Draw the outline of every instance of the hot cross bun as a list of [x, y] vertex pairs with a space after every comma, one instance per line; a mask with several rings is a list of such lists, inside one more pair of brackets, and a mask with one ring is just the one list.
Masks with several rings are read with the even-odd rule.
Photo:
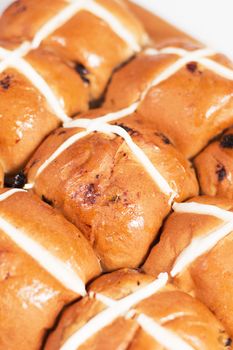
[[169, 272], [175, 284], [184, 290], [194, 295], [208, 306], [223, 323], [231, 335], [233, 335], [233, 321], [232, 314], [233, 306], [231, 294], [232, 292], [232, 251], [233, 214], [232, 212], [233, 204], [232, 200], [218, 197], [211, 197], [201, 196], [184, 203], [173, 205], [175, 211], [167, 220], [162, 231], [160, 242], [153, 248], [147, 260], [144, 265], [144, 270], [156, 276], [162, 271]]
[[64, 306], [77, 298], [81, 295], [85, 295], [85, 284], [101, 272], [99, 263], [91, 247], [79, 230], [37, 197], [22, 190], [9, 190], [3, 189], [0, 195], [0, 306], [1, 313], [0, 322], [0, 348], [10, 350], [16, 349], [21, 350], [29, 349], [36, 350], [40, 348], [48, 329], [52, 327], [58, 315]]
[[0, 125], [0, 161], [6, 173], [14, 173], [24, 166], [27, 160], [35, 149], [46, 136], [62, 122], [69, 120], [75, 114], [85, 110], [98, 102], [113, 71], [140, 50], [148, 42], [148, 37], [141, 24], [132, 14], [122, 1], [109, 0], [89, 1], [73, 1], [57, 0], [49, 1], [17, 0], [9, 7], [0, 18], [0, 112], [1, 116]]
[[166, 274], [160, 275], [158, 279], [132, 270], [121, 270], [103, 276], [96, 280], [88, 289], [88, 295], [73, 305], [64, 312], [54, 332], [50, 334], [44, 350], [78, 350], [86, 350], [95, 348], [97, 350], [117, 349], [144, 350], [181, 349], [185, 350], [230, 349], [231, 340], [220, 323], [215, 318], [208, 309], [194, 298], [167, 283]]
[[[171, 208], [171, 202], [175, 197], [177, 201], [182, 201], [198, 193], [198, 186], [194, 172], [189, 163], [173, 146], [168, 139], [141, 120], [140, 115], [136, 113], [122, 120], [117, 120], [112, 124], [102, 124], [101, 118], [112, 116], [105, 111], [97, 111], [83, 115], [72, 124], [58, 130], [47, 138], [31, 159], [25, 170], [28, 181], [27, 186], [40, 196], [44, 196], [84, 233], [94, 248], [105, 270], [112, 270], [126, 266], [134, 268], [140, 265], [143, 261], [151, 244], [156, 237], [163, 220], [168, 214]], [[92, 122], [99, 132], [88, 132], [74, 126], [84, 121]], [[82, 119], [90, 116], [101, 119]]]
[[233, 213], [231, 169], [233, 86], [233, 66], [229, 59], [177, 30], [125, 0], [17, 0], [0, 16], [0, 187], [5, 187], [0, 192], [0, 350], [78, 350], [232, 350], [233, 323], [231, 240], [233, 229]]

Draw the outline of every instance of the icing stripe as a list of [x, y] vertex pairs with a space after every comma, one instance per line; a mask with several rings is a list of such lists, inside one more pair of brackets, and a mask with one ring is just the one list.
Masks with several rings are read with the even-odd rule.
[[[208, 49], [203, 49], [199, 50], [189, 52], [185, 51], [187, 53], [185, 54], [175, 62], [169, 66], [161, 73], [153, 79], [144, 91], [142, 92], [140, 100], [144, 100], [145, 97], [151, 88], [152, 88], [167, 80], [175, 74], [184, 66], [191, 61], [198, 61], [198, 59], [202, 57], [211, 53], [213, 54], [213, 51]], [[159, 53], [166, 53], [170, 54], [172, 53], [177, 54], [181, 51], [184, 51], [183, 50], [171, 48], [165, 48], [167, 49], [160, 50]]]
[[124, 24], [120, 22], [118, 18], [115, 17], [112, 13], [102, 6], [96, 2], [94, 1], [90, 1], [90, 6], [86, 5], [86, 10], [87, 10], [92, 13], [96, 16], [99, 17], [105, 21], [110, 27], [123, 41], [127, 43], [127, 44], [133, 51], [138, 52], [140, 51], [140, 47], [136, 40], [134, 36], [127, 28]]
[[27, 77], [30, 81], [40, 92], [46, 99], [50, 107], [56, 115], [61, 121], [66, 122], [71, 119], [66, 114], [59, 100], [46, 82], [27, 61], [22, 58], [32, 50], [38, 48], [43, 40], [68, 21], [78, 12], [84, 9], [92, 13], [96, 16], [102, 18], [119, 37], [128, 44], [131, 49], [135, 51], [140, 51], [140, 47], [137, 42], [133, 34], [125, 28], [122, 22], [109, 11], [107, 9], [91, 0], [71, 0], [69, 5], [58, 13], [42, 26], [36, 34], [31, 42], [26, 41], [13, 51], [9, 51], [3, 48], [0, 48], [0, 54], [2, 61], [0, 64], [0, 72], [2, 72], [9, 67], [15, 68], [16, 69]]
[[31, 46], [32, 49], [35, 49], [39, 47], [42, 41], [72, 18], [76, 13], [83, 9], [84, 9], [86, 1], [88, 4], [90, 0], [79, 0], [71, 3], [44, 24], [39, 30], [32, 41]]
[[193, 59], [189, 60], [192, 61], [203, 57], [212, 56], [216, 54], [216, 53], [217, 52], [212, 49], [207, 47], [198, 49], [196, 50], [190, 51], [177, 47], [167, 46], [169, 47], [165, 47], [159, 50], [159, 53], [164, 54], [170, 54], [177, 55], [183, 57], [190, 55], [190, 57], [193, 56]]
[[[165, 79], [163, 77], [157, 78], [161, 82], [165, 80], [174, 74], [186, 64], [189, 62], [194, 61], [199, 63], [216, 74], [224, 78], [229, 80], [233, 80], [233, 69], [227, 67], [207, 57], [217, 54], [214, 50], [207, 48], [197, 50], [193, 51], [188, 51], [180, 48], [172, 47], [168, 47], [158, 50], [151, 48], [144, 50], [144, 53], [148, 55], [159, 54], [172, 54], [177, 55], [182, 57], [175, 62], [172, 66], [168, 67], [171, 71], [167, 78]], [[160, 74], [165, 74], [165, 71]], [[171, 73], [172, 71], [173, 69], [173, 73]]]
[[217, 112], [226, 106], [232, 98], [233, 97], [233, 93], [226, 95], [219, 100], [217, 104], [210, 106], [211, 107], [207, 110], [205, 115], [206, 119], [208, 119], [214, 115]]
[[[175, 319], [189, 315], [192, 315], [182, 312], [178, 312], [161, 319], [159, 324], [154, 321], [154, 320], [143, 314], [141, 314], [135, 319], [142, 328], [145, 331], [153, 337], [157, 341], [167, 349], [172, 350], [192, 350], [194, 349], [173, 332], [160, 325], [167, 322], [175, 321]], [[117, 303], [117, 301], [98, 293], [90, 292], [89, 296], [92, 297], [101, 302], [106, 306], [111, 307]], [[134, 318], [137, 312], [136, 310], [132, 309], [126, 313], [125, 318], [127, 319]]]
[[[134, 292], [130, 294], [122, 299], [115, 301], [116, 303], [117, 304], [113, 303], [114, 309], [116, 304], [117, 305], [116, 312], [120, 312], [120, 314], [124, 314], [126, 312], [135, 305], [147, 298], [158, 292], [161, 288], [165, 287], [168, 281], [168, 274], [166, 273], [161, 273], [154, 281], [138, 289]], [[105, 299], [101, 298], [101, 302], [110, 298], [104, 296]], [[95, 294], [98, 296], [98, 293]]]
[[137, 321], [144, 331], [145, 331], [154, 339], [166, 349], [169, 350], [194, 350], [194, 348], [187, 343], [180, 337], [177, 335], [172, 331], [162, 326], [153, 320], [153, 319], [142, 313], [137, 317]]
[[119, 126], [111, 125], [105, 124], [107, 125], [101, 125], [96, 127], [95, 130], [101, 132], [109, 133], [113, 133], [118, 135], [123, 138], [126, 143], [134, 155], [144, 168], [161, 191], [163, 193], [168, 196], [171, 196], [173, 200], [178, 194], [172, 189], [168, 183], [164, 178], [159, 172], [147, 156], [139, 146], [135, 143], [133, 141], [130, 135], [123, 128]]
[[183, 250], [176, 260], [170, 273], [172, 277], [175, 277], [185, 269], [199, 257], [206, 253], [216, 246], [217, 243], [233, 231], [233, 220], [222, 225], [217, 229], [211, 232], [206, 235], [198, 237], [192, 239], [191, 243]]
[[178, 195], [170, 186], [164, 178], [159, 172], [147, 156], [139, 146], [133, 141], [131, 137], [123, 128], [119, 126], [100, 123], [96, 121], [92, 121], [88, 119], [84, 119], [80, 120], [76, 120], [75, 123], [71, 123], [72, 127], [74, 126], [82, 128], [86, 128], [87, 131], [80, 132], [72, 136], [61, 145], [38, 169], [35, 178], [39, 176], [43, 170], [65, 150], [77, 141], [95, 131], [102, 132], [108, 134], [116, 134], [124, 139], [124, 140], [134, 155], [137, 160], [139, 161], [155, 183], [159, 188], [165, 195], [169, 196], [171, 201]]
[[[58, 98], [56, 96], [50, 87], [42, 77], [27, 61], [21, 58], [11, 55], [8, 61], [4, 61], [0, 63], [0, 73], [8, 67], [11, 67], [16, 69], [24, 75], [38, 90], [45, 98], [47, 102], [50, 107], [54, 112], [59, 119], [64, 122], [71, 120], [66, 114], [63, 109]], [[1, 56], [2, 51], [0, 51]]]
[[52, 255], [48, 250], [28, 236], [23, 230], [16, 227], [1, 216], [0, 219], [0, 229], [15, 243], [24, 251], [29, 255], [41, 266], [51, 275], [57, 280], [66, 288], [70, 290], [83, 296], [86, 294], [85, 285], [81, 279], [68, 263], [65, 263], [58, 258]]
[[[24, 46], [27, 43], [27, 50], [19, 50], [18, 53], [21, 57], [29, 53], [29, 51], [37, 48], [40, 46], [41, 42], [58, 29], [67, 22], [73, 17], [81, 10], [85, 10], [91, 13], [100, 18], [108, 24], [112, 31], [114, 31], [132, 50], [137, 52], [140, 51], [140, 47], [131, 31], [127, 29], [120, 19], [115, 16], [103, 6], [99, 4], [92, 0], [70, 0], [66, 2], [70, 3], [62, 10], [45, 23], [38, 31], [35, 35], [32, 41], [23, 43]], [[17, 49], [11, 52], [13, 53], [19, 49]]]
[[141, 52], [144, 54], [150, 56], [158, 55], [160, 51], [161, 50], [156, 50], [158, 49], [148, 47], [148, 48], [145, 49]]
[[[101, 302], [105, 305], [109, 307], [110, 307], [117, 303], [117, 301], [110, 298], [102, 294], [91, 292], [89, 293], [89, 297], [97, 300]], [[176, 312], [174, 313], [169, 315], [161, 318], [160, 320], [160, 324], [163, 325], [167, 323], [168, 322], [170, 322], [182, 317], [188, 316], [192, 316], [192, 314], [191, 313], [183, 312]], [[128, 319], [133, 318], [137, 312], [135, 309], [131, 309], [126, 313], [125, 318]]]
[[181, 312], [175, 312], [172, 314], [170, 314], [164, 317], [160, 318], [160, 324], [163, 325], [167, 323], [178, 319], [181, 318], [189, 316], [193, 316], [194, 315], [190, 312], [185, 312], [179, 311]]
[[112, 125], [101, 123], [99, 123], [100, 119], [98, 118], [92, 121], [87, 119], [77, 120], [70, 123], [79, 127], [86, 127], [88, 131], [97, 131], [102, 132], [107, 134], [111, 133], [116, 134], [124, 139], [124, 140], [134, 155], [144, 168], [156, 184], [164, 194], [170, 196], [174, 199], [178, 194], [172, 189], [168, 183], [159, 172], [147, 156], [139, 146], [134, 142], [129, 134], [121, 127], [116, 125]]
[[202, 58], [198, 59], [198, 62], [204, 66], [218, 75], [224, 78], [229, 80], [233, 80], [233, 70], [229, 68], [214, 61], [207, 58]]
[[[165, 286], [168, 280], [168, 276], [166, 273], [159, 275], [158, 279], [124, 298], [119, 300], [114, 300], [106, 296], [99, 293], [90, 292], [88, 297], [94, 298], [104, 304], [107, 308], [98, 314], [89, 321], [80, 329], [71, 336], [63, 345], [59, 350], [76, 350], [89, 339], [104, 328], [112, 323], [118, 316], [123, 316], [127, 319], [135, 317], [136, 310], [130, 308], [134, 306], [134, 305], [158, 292], [161, 288]], [[156, 323], [154, 320], [142, 313], [134, 319], [136, 320], [145, 332], [152, 336], [159, 343], [169, 350], [195, 350], [181, 338], [173, 332]], [[184, 313], [177, 313], [177, 315], [171, 315], [169, 321], [184, 315]]]
[[[46, 167], [54, 161], [59, 155], [63, 153], [64, 150], [68, 148], [79, 140], [89, 135], [92, 131], [83, 131], [76, 134], [75, 134], [68, 139], [62, 144], [57, 149], [39, 168], [38, 169], [35, 176], [35, 179], [44, 171]], [[28, 189], [33, 187], [35, 185], [31, 183], [29, 183], [24, 187]]]
[[225, 210], [214, 205], [200, 204], [202, 203], [192, 202], [188, 202], [186, 203], [174, 203], [173, 205], [173, 209], [175, 212], [182, 213], [187, 213], [203, 215], [207, 215], [214, 216], [224, 221], [228, 221], [233, 220], [233, 212]]
[[56, 15], [43, 26], [37, 33], [34, 38], [32, 42], [32, 49], [38, 48], [43, 40], [72, 18], [75, 14], [81, 10], [85, 10], [91, 13], [100, 18], [107, 23], [112, 30], [125, 42], [126, 42], [133, 51], [140, 51], [140, 47], [137, 42], [132, 33], [128, 30], [126, 28], [120, 20], [104, 7], [94, 1], [90, 0], [71, 0], [69, 5]]
[[110, 307], [114, 306], [117, 302], [117, 301], [111, 298], [99, 293], [96, 293], [92, 291], [89, 293], [89, 297], [92, 299], [98, 300], [99, 301], [105, 305], [106, 306]]
[[81, 328], [68, 338], [65, 343], [61, 346], [60, 350], [76, 350], [89, 339], [99, 331], [113, 322], [114, 320], [123, 315], [134, 305], [156, 293], [158, 291], [165, 286], [168, 280], [168, 276], [165, 272], [165, 274], [160, 274], [156, 280], [149, 284], [139, 289], [135, 292], [122, 299], [117, 301], [110, 307], [104, 310], [95, 316], [91, 319]]
[[14, 59], [20, 58], [25, 55], [27, 54], [30, 49], [30, 42], [26, 41], [23, 43], [17, 48], [13, 51], [8, 50], [4, 48], [0, 47], [0, 57], [2, 61], [3, 62], [0, 62], [1, 71], [2, 71], [7, 68], [10, 63], [14, 61]]
[[[172, 47], [166, 47], [168, 48], [161, 49], [158, 53], [175, 54], [181, 56], [184, 58], [190, 56], [189, 61], [195, 61], [199, 63], [216, 74], [224, 78], [229, 80], [233, 80], [233, 69], [227, 67], [207, 57], [217, 54], [214, 50], [207, 48], [202, 49], [190, 52], [183, 49]], [[192, 56], [193, 53], [193, 58]]]
[[72, 120], [63, 124], [63, 127], [66, 128], [82, 127], [88, 129], [93, 129], [94, 131], [95, 125], [99, 125], [103, 123], [107, 123], [112, 122], [125, 117], [134, 113], [139, 105], [139, 101], [138, 101], [125, 108], [115, 112], [111, 112], [103, 116], [95, 118], [96, 119], [81, 118], [74, 120]]
[[[232, 78], [233, 72], [226, 67], [219, 64], [215, 64], [215, 62], [207, 58], [202, 57], [213, 55], [216, 53], [213, 50], [206, 48], [193, 51], [187, 51], [180, 48], [169, 47], [158, 50], [149, 47], [143, 52], [150, 55], [153, 54], [174, 54], [182, 57], [165, 69], [162, 73], [155, 77], [141, 94], [140, 99], [129, 106], [121, 110], [111, 113], [109, 113], [93, 120], [87, 119], [81, 119], [69, 122], [65, 122], [63, 126], [67, 128], [79, 127], [88, 129], [87, 134], [77, 135], [77, 140], [88, 135], [92, 131], [97, 131], [109, 133], [115, 133], [123, 138], [136, 157], [146, 170], [163, 193], [170, 196], [169, 204], [171, 204], [177, 195], [176, 191], [174, 191], [163, 177], [157, 170], [142, 150], [135, 144], [130, 136], [125, 130], [116, 126], [111, 126], [105, 123], [114, 121], [125, 117], [135, 112], [143, 99], [144, 99], [151, 88], [158, 85], [172, 76], [186, 64], [191, 61], [198, 61], [214, 70], [218, 74], [224, 77]], [[36, 175], [37, 176], [59, 155], [68, 147], [75, 142], [75, 137], [73, 136], [62, 145], [58, 149], [39, 169]], [[34, 185], [27, 184], [25, 188], [30, 188]]]
[[205, 235], [197, 237], [192, 239], [191, 243], [185, 248], [177, 258], [175, 262], [171, 271], [171, 276], [174, 277], [180, 273], [192, 263], [199, 257], [211, 250], [219, 241], [231, 233], [233, 229], [233, 212], [225, 210], [214, 205], [210, 205], [193, 202], [186, 203], [173, 203], [173, 211], [180, 213], [187, 213], [201, 215], [206, 215], [213, 216], [219, 219], [225, 221], [220, 227]]
[[22, 192], [26, 193], [26, 191], [22, 189], [17, 189], [11, 188], [13, 189], [8, 190], [5, 192], [1, 194], [0, 195], [0, 201], [3, 201], [9, 197], [15, 194], [15, 193]]

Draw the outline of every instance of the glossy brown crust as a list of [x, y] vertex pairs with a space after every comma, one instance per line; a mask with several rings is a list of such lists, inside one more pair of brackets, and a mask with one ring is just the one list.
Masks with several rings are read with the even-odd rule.
[[[20, 43], [25, 40], [31, 40], [35, 35], [42, 25], [67, 6], [67, 1], [63, 0], [56, 0], [50, 3], [46, 0], [41, 0], [39, 4], [32, 1], [34, 0], [18, 0], [7, 8], [2, 17], [0, 25], [1, 27], [1, 39], [11, 41], [16, 43]], [[147, 38], [142, 24], [132, 13], [125, 1], [119, 0], [97, 0], [96, 2], [115, 14], [129, 29], [141, 45], [149, 38]], [[80, 11], [77, 15], [78, 17], [80, 13], [86, 11]], [[70, 23], [68, 23], [61, 27], [62, 31], [64, 26]], [[89, 31], [93, 30], [90, 26]], [[54, 36], [57, 37], [57, 33], [55, 33]]]
[[[113, 70], [131, 57], [134, 53], [122, 39], [118, 37], [108, 25], [102, 20], [89, 12], [81, 11], [42, 42], [39, 48], [29, 53], [25, 58], [48, 84], [62, 103], [68, 116], [72, 116], [89, 108], [89, 103], [100, 98], [111, 75]], [[8, 173], [14, 173], [24, 166], [31, 154], [46, 136], [54, 129], [59, 126], [60, 122], [48, 105], [46, 100], [33, 85], [20, 73], [9, 68], [0, 75], [0, 88], [1, 92], [0, 105], [1, 123], [0, 145], [1, 150], [0, 159], [4, 167], [4, 171]], [[32, 0], [21, 0], [14, 3], [6, 10], [0, 20], [0, 45], [12, 50], [26, 40], [32, 40], [39, 28], [67, 5], [66, 1], [55, 0], [50, 2], [43, 0], [37, 3]], [[147, 37], [140, 23], [121, 1], [100, 0], [99, 3], [109, 10], [124, 23], [125, 27], [130, 30], [139, 46], [146, 43]]]
[[[138, 111], [151, 125], [155, 129], [165, 134], [184, 155], [189, 158], [195, 155], [215, 136], [231, 125], [233, 121], [233, 100], [232, 96], [233, 88], [233, 82], [224, 78], [205, 68], [198, 64], [192, 63], [189, 65], [185, 66], [174, 75], [158, 85], [150, 89], [146, 97], [140, 105]], [[124, 107], [135, 101], [155, 77], [178, 59], [176, 55], [166, 55], [162, 54], [153, 56], [149, 56], [142, 54], [133, 60], [114, 75], [111, 83], [108, 89], [105, 106], [116, 109]], [[218, 62], [230, 67], [233, 65], [223, 56], [217, 55], [213, 58]], [[192, 42], [184, 44], [180, 42], [175, 46], [180, 46], [190, 50], [196, 47]]]
[[[30, 161], [26, 168], [29, 183], [35, 181], [34, 191], [41, 196], [43, 195], [49, 199], [54, 207], [62, 211], [64, 215], [80, 229], [91, 242], [105, 270], [111, 270], [123, 267], [136, 267], [144, 260], [150, 245], [155, 238], [163, 220], [169, 212], [168, 197], [162, 193], [120, 137], [115, 136], [111, 137], [100, 133], [94, 133], [80, 140], [66, 150], [35, 179], [36, 171], [53, 152], [70, 136], [81, 130], [75, 129], [58, 129], [40, 147]], [[189, 164], [180, 153], [176, 151], [169, 141], [142, 121], [139, 115], [135, 114], [117, 123], [128, 131], [132, 138], [147, 155], [171, 186], [179, 194], [178, 201], [184, 200], [198, 193], [198, 187], [195, 175]], [[89, 113], [85, 117], [96, 117], [107, 113], [102, 110]]]
[[[227, 346], [223, 346], [229, 341], [228, 337], [223, 328], [206, 307], [196, 300], [183, 292], [176, 289], [170, 285], [167, 286], [151, 297], [144, 300], [134, 307], [136, 314], [140, 313], [144, 313], [153, 319], [157, 322], [162, 322], [162, 319], [177, 313], [181, 313], [180, 317], [162, 323], [166, 328], [174, 332], [189, 344], [196, 350], [223, 349], [231, 349]], [[139, 327], [135, 320], [126, 319], [122, 317], [116, 319], [113, 323], [104, 328], [91, 338], [84, 344], [80, 346], [80, 350], [87, 350], [95, 348], [97, 350], [110, 350], [122, 349], [139, 350], [146, 349], [161, 350], [164, 348]], [[94, 299], [86, 297], [69, 308], [64, 312], [60, 321], [56, 329], [50, 336], [44, 350], [58, 350], [65, 341], [86, 322], [104, 309], [104, 305]], [[121, 270], [116, 272], [103, 276], [98, 279], [90, 286], [89, 290], [100, 293], [113, 299], [120, 299], [153, 281], [151, 276], [142, 274], [132, 270]]]
[[233, 199], [233, 129], [231, 128], [224, 133], [221, 137], [214, 141], [208, 146], [196, 157], [194, 161], [195, 167], [197, 171], [199, 181], [202, 193], [208, 195], [213, 196], [217, 195]]
[[67, 115], [72, 116], [80, 112], [80, 111], [87, 110], [89, 106], [90, 95], [89, 88], [89, 84], [83, 81], [81, 77], [75, 67], [75, 64], [68, 64], [60, 57], [51, 52], [44, 49], [38, 49], [30, 52], [26, 57], [27, 60], [36, 70], [44, 79], [55, 93], [57, 97], [63, 101], [64, 109]]
[[4, 172], [3, 167], [0, 163], [0, 187], [1, 189], [4, 185]]
[[[90, 73], [89, 79], [91, 79], [90, 93], [96, 98], [100, 95], [112, 73], [113, 69], [126, 60], [133, 54], [132, 49], [120, 38], [111, 29], [103, 20], [86, 11], [80, 11], [66, 23], [58, 29], [42, 42], [42, 47], [56, 53], [61, 57], [66, 60], [83, 64]], [[57, 0], [53, 1], [49, 5], [47, 0], [41, 0], [39, 5], [32, 0], [21, 0], [10, 6], [5, 12], [0, 22], [0, 40], [7, 40], [20, 43], [24, 40], [31, 40], [42, 25], [67, 5], [67, 1]], [[135, 18], [122, 1], [100, 0], [96, 3], [98, 3], [116, 15], [131, 32], [139, 45], [145, 45], [147, 41], [147, 37], [140, 22]]]
[[[181, 273], [174, 279], [174, 283], [184, 290], [194, 295], [208, 306], [225, 326], [231, 335], [233, 334], [233, 320], [232, 283], [233, 275], [232, 268], [233, 260], [231, 252], [233, 248], [233, 234], [231, 233], [223, 239], [210, 251], [195, 260], [186, 270]], [[156, 276], [162, 271], [170, 271], [176, 259], [183, 249], [189, 245], [193, 237], [204, 235], [219, 227], [222, 223], [222, 221], [212, 216], [182, 213], [173, 213], [167, 220], [163, 229], [160, 241], [152, 250], [143, 268], [146, 272]], [[194, 202], [216, 205], [224, 209], [229, 210], [233, 210], [233, 204], [232, 200], [215, 197], [203, 197], [194, 198]]]
[[[19, 166], [23, 166], [34, 150], [47, 134], [59, 125], [59, 122], [55, 116], [48, 110], [45, 98], [40, 95], [37, 90], [24, 77], [14, 70], [10, 69], [1, 74], [0, 87], [1, 92], [0, 105], [1, 116], [0, 125], [0, 158], [5, 172], [14, 172], [18, 170]], [[9, 83], [9, 85], [6, 89], [3, 84], [6, 79]]]
[[[0, 235], [0, 302], [1, 306], [0, 325], [0, 348], [10, 350], [39, 349], [47, 330], [52, 327], [58, 314], [65, 305], [80, 296], [67, 289], [56, 279], [40, 266], [38, 262], [12, 241], [1, 226]], [[36, 242], [40, 244], [64, 263], [69, 263], [85, 283], [100, 273], [100, 267], [92, 249], [80, 232], [50, 207], [31, 194], [19, 192], [0, 202], [1, 217], [25, 233]]]

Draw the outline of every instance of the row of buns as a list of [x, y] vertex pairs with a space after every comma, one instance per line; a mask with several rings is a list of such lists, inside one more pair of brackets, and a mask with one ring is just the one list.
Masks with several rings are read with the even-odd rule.
[[0, 192], [0, 347], [9, 350], [78, 350], [118, 350], [185, 350], [232, 350], [233, 323], [231, 238], [233, 230], [231, 160], [232, 137], [230, 128], [232, 124], [232, 104], [233, 76], [232, 63], [225, 57], [185, 36], [138, 8], [119, 0], [53, 1], [18, 0], [8, 8], [0, 19], [0, 90], [0, 175], [3, 188]]

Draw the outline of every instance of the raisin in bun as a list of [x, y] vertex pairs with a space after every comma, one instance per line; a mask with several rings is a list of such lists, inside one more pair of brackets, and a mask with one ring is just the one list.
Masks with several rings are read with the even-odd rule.
[[0, 348], [10, 350], [23, 350], [27, 349], [36, 350], [40, 348], [47, 330], [52, 327], [58, 314], [65, 305], [85, 294], [85, 284], [96, 276], [100, 274], [100, 267], [97, 259], [91, 247], [79, 230], [37, 197], [22, 190], [9, 190], [3, 189], [0, 195], [0, 301], [1, 308], [0, 325]]
[[222, 136], [215, 140], [209, 145], [195, 158], [194, 162], [197, 172], [202, 193], [207, 195], [214, 196], [218, 195], [233, 199], [233, 129], [228, 129]]
[[112, 350], [121, 349], [140, 350], [185, 349], [189, 350], [230, 349], [231, 340], [227, 335], [222, 326], [215, 318], [208, 309], [194, 298], [166, 283], [166, 278], [163, 274], [156, 281], [153, 277], [131, 270], [121, 270], [101, 277], [94, 282], [88, 289], [88, 295], [65, 310], [56, 328], [49, 337], [45, 346], [45, 350], [64, 350], [91, 349]]
[[165, 135], [188, 158], [193, 157], [215, 136], [231, 125], [233, 121], [233, 98], [232, 63], [225, 57], [191, 42], [187, 43], [169, 43], [164, 47], [146, 50], [128, 63], [122, 69], [115, 73], [107, 91], [105, 107], [115, 109], [122, 109], [139, 100], [137, 108], [138, 113], [150, 123], [152, 127]]
[[[88, 109], [89, 105], [101, 97], [114, 69], [125, 62], [138, 51], [147, 41], [147, 36], [140, 23], [128, 9], [122, 1], [104, 0], [83, 3], [83, 10], [81, 4], [58, 0], [50, 1], [44, 0], [36, 3], [32, 0], [15, 1], [4, 13], [0, 19], [0, 90], [1, 94], [0, 105], [1, 122], [0, 127], [0, 142], [1, 146], [0, 159], [6, 173], [14, 173], [24, 166], [31, 154], [44, 138], [50, 132], [75, 114]], [[14, 49], [14, 59], [9, 58]]]
[[[53, 52], [67, 61], [82, 64], [89, 73], [87, 79], [89, 78], [92, 83], [90, 87], [91, 94], [97, 98], [102, 91], [111, 74], [113, 69], [126, 60], [136, 51], [140, 50], [140, 46], [146, 44], [148, 40], [147, 36], [141, 24], [129, 10], [123, 1], [107, 0], [98, 0], [87, 3], [85, 8], [80, 7], [70, 18], [60, 25], [49, 35], [45, 37], [41, 44], [41, 48]], [[0, 22], [0, 40], [4, 41], [8, 41], [19, 44], [26, 40], [32, 40], [43, 25], [69, 5], [69, 1], [55, 0], [50, 3], [46, 0], [43, 0], [36, 4], [33, 0], [25, 0], [21, 1], [17, 1], [8, 8], [3, 15]]]
[[144, 266], [144, 270], [148, 273], [156, 275], [162, 271], [170, 272], [176, 285], [195, 296], [208, 306], [225, 326], [229, 333], [233, 335], [233, 316], [232, 287], [233, 275], [232, 268], [233, 260], [232, 256], [233, 236], [233, 214], [232, 212], [233, 204], [232, 200], [223, 198], [202, 196], [195, 198], [185, 203], [173, 205], [175, 212], [168, 218], [162, 231], [160, 242], [153, 248]]
[[54, 207], [58, 209], [81, 230], [91, 243], [105, 270], [112, 270], [123, 267], [137, 267], [144, 259], [152, 242], [155, 238], [164, 218], [169, 213], [171, 206], [171, 199], [175, 196], [178, 201], [182, 201], [198, 193], [198, 186], [195, 175], [188, 161], [170, 144], [169, 140], [151, 128], [149, 124], [143, 124], [138, 114], [131, 115], [122, 122], [118, 120], [112, 124], [100, 126], [96, 118], [112, 115], [103, 110], [97, 110], [81, 116], [72, 123], [94, 122], [99, 132], [87, 132], [79, 128], [65, 126], [49, 136], [32, 157], [25, 170], [28, 180], [28, 188], [33, 187], [34, 192], [49, 199]]

